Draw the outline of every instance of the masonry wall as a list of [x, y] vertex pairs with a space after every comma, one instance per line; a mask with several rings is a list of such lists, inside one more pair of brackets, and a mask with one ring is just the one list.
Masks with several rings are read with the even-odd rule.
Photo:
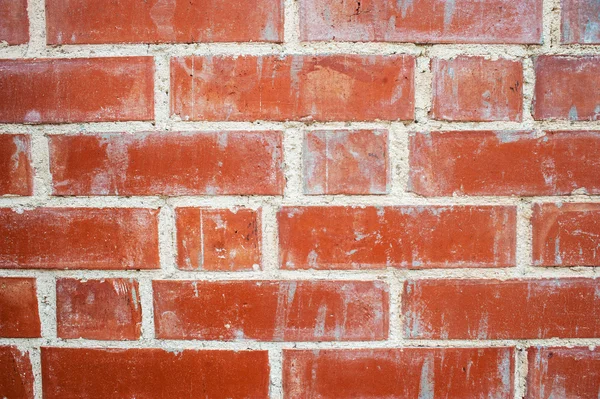
[[596, 398], [600, 389], [600, 305], [600, 200], [600, 3], [595, 0], [339, 0], [180, 1], [0, 0], [0, 251], [0, 397], [12, 398], [530, 398]]

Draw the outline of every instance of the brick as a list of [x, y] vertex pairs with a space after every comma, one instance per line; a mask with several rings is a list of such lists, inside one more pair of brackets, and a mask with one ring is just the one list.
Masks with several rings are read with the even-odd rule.
[[58, 279], [56, 291], [57, 299], [57, 309], [56, 313], [58, 337], [68, 339], [82, 338], [100, 340], [132, 340], [139, 339], [141, 327], [141, 308], [138, 282], [130, 279], [114, 279], [81, 281], [76, 279]]
[[41, 331], [36, 290], [36, 280], [33, 278], [0, 278], [0, 337], [7, 338], [36, 338], [41, 336]]
[[21, 399], [34, 399], [34, 378], [28, 352], [23, 352], [14, 346], [0, 346], [0, 397], [8, 399], [16, 398]]
[[532, 221], [533, 231], [533, 264], [539, 266], [600, 266], [599, 240], [600, 234], [600, 203], [546, 203], [544, 204], [534, 204]]
[[570, 195], [573, 191], [582, 189], [591, 194], [600, 194], [600, 181], [597, 176], [600, 160], [598, 156], [600, 149], [600, 132], [547, 132], [541, 135], [533, 132], [485, 131], [470, 132], [436, 132], [412, 135], [410, 139], [410, 156], [409, 191], [425, 196], [475, 195], [503, 196]]
[[388, 334], [388, 293], [386, 284], [375, 281], [182, 281], [154, 280], [153, 284], [156, 337], [162, 339], [193, 339], [226, 341], [240, 339], [264, 341], [361, 341], [386, 339]]
[[553, 119], [579, 121], [600, 120], [600, 90], [596, 89], [600, 86], [600, 56], [575, 57], [565, 56], [539, 56], [535, 62], [535, 72], [536, 76], [535, 93], [533, 104], [533, 115], [536, 120], [549, 120]]
[[431, 43], [484, 43], [541, 44], [542, 24], [542, 0], [485, 0], [481, 1], [463, 0], [444, 1], [436, 0], [402, 0], [398, 1], [376, 0], [364, 0], [360, 2], [317, 0], [300, 0], [300, 31], [301, 40], [312, 41], [377, 41]]
[[224, 2], [219, 0], [212, 0], [197, 2], [178, 0], [165, 2], [151, 1], [140, 2], [134, 0], [100, 3], [94, 0], [47, 0], [46, 9], [48, 32], [48, 45], [71, 44], [136, 43], [183, 43], [206, 42], [237, 42], [254, 41], [281, 42], [283, 38], [283, 5], [281, 0], [265, 0]]
[[79, 398], [83, 399], [117, 397], [122, 398], [197, 398], [204, 397], [217, 399], [234, 398], [268, 398], [269, 385], [268, 351], [189, 350], [169, 351], [151, 348], [137, 349], [105, 349], [59, 348], [43, 347], [41, 350], [43, 398], [50, 399]]
[[569, 348], [563, 347], [535, 347], [527, 350], [529, 369], [527, 379], [527, 399], [546, 398], [596, 398], [600, 389], [600, 350], [580, 347]]
[[395, 267], [411, 269], [432, 268], [495, 267], [515, 266], [515, 251], [516, 211], [514, 207], [468, 206], [444, 206], [346, 207], [283, 207], [278, 214], [280, 251], [280, 267], [284, 269], [381, 269], [387, 267]]
[[261, 210], [239, 209], [177, 208], [176, 213], [177, 247], [177, 262], [179, 269], [188, 270], [232, 271], [260, 269], [261, 261]]
[[59, 195], [282, 195], [284, 185], [283, 166], [282, 133], [274, 131], [252, 132], [231, 131], [227, 132], [144, 133], [138, 134], [109, 133], [101, 134], [55, 135], [50, 138], [50, 151], [53, 194]]
[[384, 130], [319, 130], [309, 132], [305, 135], [303, 153], [304, 179], [304, 193], [309, 195], [330, 194], [386, 194], [388, 190], [389, 179], [388, 154], [388, 133]]
[[33, 194], [33, 170], [31, 160], [31, 144], [30, 137], [25, 135], [0, 134], [0, 195], [18, 195], [27, 196]]
[[560, 338], [596, 338], [600, 336], [600, 320], [597, 316], [600, 311], [600, 281], [592, 279], [565, 278], [549, 280], [418, 280], [405, 282], [402, 300], [402, 314], [404, 318], [404, 336], [408, 338], [435, 339], [537, 339]]
[[10, 45], [26, 44], [29, 40], [29, 23], [27, 11], [27, 0], [0, 0], [0, 42], [5, 42]]
[[55, 123], [102, 122], [154, 119], [154, 65], [152, 57], [112, 57], [108, 58], [34, 59], [0, 60], [0, 90], [3, 94], [0, 98], [0, 123], [25, 123], [30, 124]]
[[158, 210], [150, 209], [104, 208], [38, 208], [30, 210], [14, 210], [0, 207], [0, 268], [9, 269], [92, 269], [113, 270], [136, 269], [159, 269], [158, 246]]
[[523, 70], [521, 62], [504, 59], [494, 60], [487, 60], [482, 57], [472, 57], [463, 56], [453, 59], [433, 59], [431, 65], [433, 76], [433, 100], [431, 114], [434, 119], [452, 121], [522, 121], [523, 95], [522, 91], [523, 81]]
[[295, 120], [334, 121], [412, 120], [414, 116], [414, 57], [405, 55], [369, 56], [344, 54], [315, 56], [294, 55], [282, 56], [278, 55], [256, 56], [251, 55], [233, 56], [192, 56], [171, 58], [171, 113], [184, 120], [237, 121], [272, 120], [276, 121]]
[[561, 0], [561, 10], [562, 22], [561, 26], [562, 36], [561, 34], [562, 43], [571, 44], [600, 44], [600, 3], [596, 0]]
[[514, 350], [510, 348], [403, 348], [399, 349], [311, 350], [284, 350], [283, 371], [283, 387], [286, 398], [432, 398], [460, 399], [465, 398], [489, 398], [506, 399], [513, 398], [514, 376]]

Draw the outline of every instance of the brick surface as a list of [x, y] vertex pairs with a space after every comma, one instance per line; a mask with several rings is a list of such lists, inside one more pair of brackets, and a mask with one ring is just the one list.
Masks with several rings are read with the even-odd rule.
[[567, 195], [578, 189], [593, 194], [600, 194], [600, 181], [597, 177], [597, 171], [600, 166], [600, 160], [597, 156], [600, 150], [600, 133], [579, 131], [547, 132], [542, 135], [528, 132], [512, 132], [470, 131], [468, 132], [436, 132], [412, 135], [410, 139], [410, 165], [409, 190], [425, 196], [480, 195], [496, 196], [519, 195], [524, 196], [547, 195]]
[[36, 281], [32, 278], [0, 278], [0, 337], [5, 338], [36, 338], [41, 336], [40, 333], [41, 329], [36, 292]]
[[515, 235], [516, 209], [511, 207], [439, 206], [400, 206], [396, 207], [285, 207], [278, 214], [280, 251], [280, 266], [285, 269], [379, 269], [391, 266], [411, 269], [432, 268], [483, 267], [506, 267], [515, 265]]
[[89, 280], [85, 281], [73, 279], [58, 279], [56, 291], [57, 299], [57, 309], [56, 313], [58, 337], [69, 339], [82, 338], [100, 340], [134, 340], [140, 338], [141, 322], [141, 307], [139, 295], [139, 287], [137, 281], [126, 279]]
[[24, 352], [13, 346], [0, 346], [0, 396], [7, 399], [17, 398], [18, 399], [34, 399], [34, 378], [31, 364], [28, 352]]
[[234, 194], [251, 195], [282, 195], [284, 184], [282, 169], [282, 133], [274, 131], [254, 132], [230, 131], [223, 132], [147, 133], [130, 134], [114, 133], [103, 134], [57, 135], [50, 138], [51, 169], [53, 180], [53, 192], [57, 195], [228, 195]]
[[42, 352], [42, 372], [43, 398], [48, 399], [80, 398], [85, 399], [115, 397], [126, 398], [191, 398], [206, 397], [218, 399], [235, 398], [268, 398], [269, 386], [269, 376], [268, 353], [263, 351], [191, 350], [167, 351], [160, 349], [92, 349], [43, 347]]
[[27, 0], [0, 0], [0, 42], [5, 42], [10, 45], [26, 44], [29, 40], [29, 22], [27, 12]]
[[314, 350], [284, 350], [283, 377], [283, 385], [286, 398], [418, 398], [445, 398], [452, 399], [493, 397], [500, 399], [513, 398], [514, 349], [509, 348], [407, 348], [399, 349]]
[[46, 5], [49, 44], [146, 43], [240, 42], [255, 41], [280, 42], [283, 38], [283, 1], [279, 0], [233, 1], [209, 0], [195, 2], [179, 0], [165, 2], [154, 0], [141, 2], [133, 0], [113, 2], [98, 2], [94, 0], [47, 0]]
[[196, 56], [171, 58], [171, 113], [184, 120], [235, 121], [273, 120], [282, 121], [293, 119], [327, 121], [412, 120], [414, 115], [414, 57], [404, 55], [368, 56], [346, 54], [338, 55], [303, 56]]
[[33, 170], [31, 162], [31, 141], [29, 136], [25, 135], [2, 134], [0, 137], [0, 195], [32, 195], [33, 191]]
[[244, 339], [264, 341], [350, 341], [381, 340], [388, 337], [388, 295], [387, 286], [381, 282], [323, 281], [235, 281], [215, 282], [193, 281], [155, 281], [153, 282], [154, 292], [154, 312], [157, 337], [165, 339], [239, 340]]
[[522, 121], [523, 95], [522, 91], [523, 81], [523, 70], [521, 62], [503, 59], [493, 60], [488, 60], [482, 57], [469, 57], [464, 56], [453, 59], [444, 59], [434, 58], [431, 63], [431, 67], [433, 75], [433, 98], [431, 116], [435, 119], [453, 121]]
[[535, 62], [535, 72], [536, 76], [535, 93], [533, 108], [533, 115], [536, 120], [549, 120], [553, 119], [579, 121], [600, 120], [600, 65], [600, 56], [575, 57], [563, 56], [539, 56]]
[[300, 0], [300, 27], [302, 40], [365, 41], [413, 42], [420, 43], [528, 43], [537, 44], [541, 43], [542, 24], [542, 0], [515, 1], [511, 0], [485, 0], [481, 1], [461, 0], [446, 1], [436, 0], [401, 0], [397, 1], [375, 0], [363, 0], [359, 3], [346, 1], [336, 2], [325, 0]]
[[185, 270], [196, 270], [229, 271], [259, 269], [261, 264], [261, 210], [239, 209], [179, 208], [176, 211], [177, 244], [177, 263], [179, 268]]
[[405, 282], [403, 294], [402, 313], [404, 320], [404, 336], [408, 338], [437, 339], [534, 339], [557, 338], [596, 338], [600, 336], [600, 319], [596, 316], [600, 310], [600, 281], [592, 279], [572, 279], [537, 280], [419, 280]]
[[34, 59], [0, 60], [0, 90], [3, 94], [0, 98], [0, 123], [26, 123], [31, 124], [50, 123], [104, 122], [154, 119], [154, 65], [152, 57], [108, 57], [104, 58], [51, 59]]
[[388, 164], [388, 135], [386, 130], [360, 130], [356, 131], [342, 130], [318, 130], [308, 132], [304, 139], [303, 157], [304, 179], [304, 194], [384, 194], [388, 193], [389, 176], [390, 172]]
[[528, 363], [529, 367], [527, 379], [527, 394], [526, 399], [549, 398], [596, 398], [600, 389], [600, 350], [580, 347], [569, 348], [563, 347], [533, 347], [528, 349]]
[[154, 269], [159, 267], [158, 250], [158, 234], [157, 209], [105, 208], [40, 208], [29, 210], [14, 210], [0, 207], [0, 268], [9, 269], [122, 269]]
[[561, 14], [562, 18], [561, 29], [561, 38], [562, 43], [573, 44], [600, 44], [600, 3], [596, 0], [561, 0]]

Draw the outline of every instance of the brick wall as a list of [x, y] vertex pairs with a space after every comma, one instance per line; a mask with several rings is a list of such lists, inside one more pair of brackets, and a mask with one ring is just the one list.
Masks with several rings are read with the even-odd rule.
[[600, 387], [600, 279], [600, 79], [600, 3], [596, 0], [253, 0], [146, 0], [0, 0], [0, 149], [0, 398], [420, 398], [597, 398]]

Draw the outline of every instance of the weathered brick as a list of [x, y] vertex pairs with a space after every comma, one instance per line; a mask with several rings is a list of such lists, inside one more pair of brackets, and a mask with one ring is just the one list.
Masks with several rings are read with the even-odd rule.
[[493, 267], [506, 267], [515, 265], [515, 249], [516, 211], [514, 207], [464, 206], [429, 206], [423, 207], [409, 206], [387, 207], [328, 207], [285, 207], [278, 213], [280, 252], [280, 267], [286, 269], [373, 269], [389, 267], [397, 267], [414, 269], [427, 268]]
[[382, 0], [340, 1], [334, 2], [326, 0], [300, 0], [300, 19], [301, 39], [313, 41], [376, 41], [434, 43], [521, 43], [540, 44], [542, 31], [542, 0], [484, 0], [480, 1], [464, 0], [443, 1], [439, 0], [406, 0], [392, 1]]
[[261, 210], [239, 209], [179, 208], [176, 211], [177, 244], [177, 263], [179, 268], [185, 270], [196, 270], [229, 271], [259, 269], [261, 264]]
[[219, 281], [215, 282], [197, 281], [155, 281], [153, 282], [154, 292], [154, 312], [157, 337], [163, 339], [193, 339], [226, 341], [237, 339], [245, 339], [265, 341], [347, 341], [384, 340], [388, 334], [388, 293], [386, 284], [376, 281]]
[[102, 122], [154, 119], [154, 65], [152, 57], [112, 57], [106, 58], [44, 59], [28, 59], [0, 60], [0, 123], [26, 123], [30, 124], [51, 123]]
[[409, 190], [425, 196], [478, 195], [500, 196], [515, 195], [525, 196], [548, 195], [567, 195], [578, 189], [583, 189], [591, 194], [600, 193], [600, 181], [597, 176], [600, 165], [600, 132], [547, 132], [542, 135], [530, 132], [510, 132], [472, 131], [470, 132], [436, 132], [412, 135], [410, 139], [410, 165]]
[[537, 347], [528, 349], [528, 363], [529, 369], [527, 377], [527, 399], [548, 398], [596, 398], [600, 389], [600, 350], [581, 347], [568, 348], [564, 347]]
[[514, 375], [514, 348], [404, 348], [399, 349], [313, 350], [284, 350], [283, 373], [283, 387], [286, 398], [439, 398], [455, 399], [470, 398], [489, 398], [506, 399], [513, 398]]
[[16, 210], [0, 208], [0, 268], [11, 269], [22, 269], [26, 268], [45, 269], [153, 269], [159, 268], [158, 247], [158, 210], [148, 209], [106, 208], [38, 208], [31, 210]]
[[124, 0], [113, 2], [98, 2], [94, 0], [47, 0], [46, 5], [48, 44], [149, 43], [237, 42], [252, 41], [281, 42], [283, 38], [283, 0], [232, 1], [208, 0], [197, 2], [177, 0], [167, 2]]
[[132, 340], [139, 339], [141, 327], [141, 309], [138, 282], [130, 279], [114, 279], [81, 281], [76, 279], [58, 279], [56, 291], [57, 299], [57, 309], [56, 313], [58, 337], [68, 339], [83, 338], [101, 340]]
[[9, 338], [35, 338], [40, 337], [41, 331], [37, 297], [36, 292], [36, 280], [33, 278], [0, 278], [0, 337]]
[[523, 96], [522, 90], [523, 82], [523, 70], [521, 62], [503, 59], [493, 60], [488, 60], [482, 57], [472, 57], [462, 56], [454, 59], [442, 59], [436, 58], [432, 60], [433, 86], [433, 100], [431, 114], [434, 119], [453, 121], [522, 121]]
[[192, 56], [171, 58], [171, 113], [185, 120], [234, 121], [274, 120], [279, 121], [292, 120], [341, 121], [400, 120], [412, 120], [414, 115], [414, 57], [403, 55], [378, 56], [345, 54], [312, 56], [297, 55], [285, 56], [274, 55], [260, 56]]
[[269, 374], [268, 353], [264, 351], [192, 350], [169, 351], [151, 348], [139, 349], [105, 349], [59, 348], [42, 347], [41, 352], [43, 398], [49, 399], [79, 398], [84, 399], [116, 397], [123, 398], [192, 398], [207, 397], [212, 399], [241, 398], [269, 398]]
[[0, 397], [7, 399], [34, 399], [34, 378], [31, 364], [28, 352], [23, 352], [14, 346], [0, 346]]
[[0, 134], [0, 195], [32, 195], [33, 191], [33, 170], [31, 162], [31, 150], [30, 137], [25, 135]]
[[119, 133], [64, 135], [55, 135], [50, 138], [51, 170], [53, 181], [53, 194], [58, 195], [228, 195], [234, 194], [251, 195], [281, 195], [285, 183], [282, 170], [283, 166], [282, 133], [274, 131], [250, 132], [230, 131], [223, 132], [142, 133], [130, 134]]
[[573, 44], [600, 44], [600, 2], [597, 0], [561, 0], [562, 34], [562, 43]]
[[535, 95], [533, 105], [533, 115], [536, 120], [545, 120], [554, 119], [580, 121], [600, 119], [600, 56], [573, 57], [569, 56], [539, 56], [535, 62], [535, 72], [536, 76]]
[[600, 297], [600, 281], [592, 279], [564, 279], [549, 280], [418, 280], [405, 282], [402, 300], [402, 314], [405, 320], [404, 335], [408, 338], [437, 339], [535, 339], [560, 338], [600, 338]]
[[388, 190], [389, 177], [388, 156], [388, 132], [383, 130], [319, 130], [308, 132], [304, 139], [303, 159], [304, 165], [304, 194], [386, 194]]
[[29, 23], [27, 11], [27, 0], [0, 0], [0, 42], [5, 42], [10, 45], [26, 44], [29, 40]]

